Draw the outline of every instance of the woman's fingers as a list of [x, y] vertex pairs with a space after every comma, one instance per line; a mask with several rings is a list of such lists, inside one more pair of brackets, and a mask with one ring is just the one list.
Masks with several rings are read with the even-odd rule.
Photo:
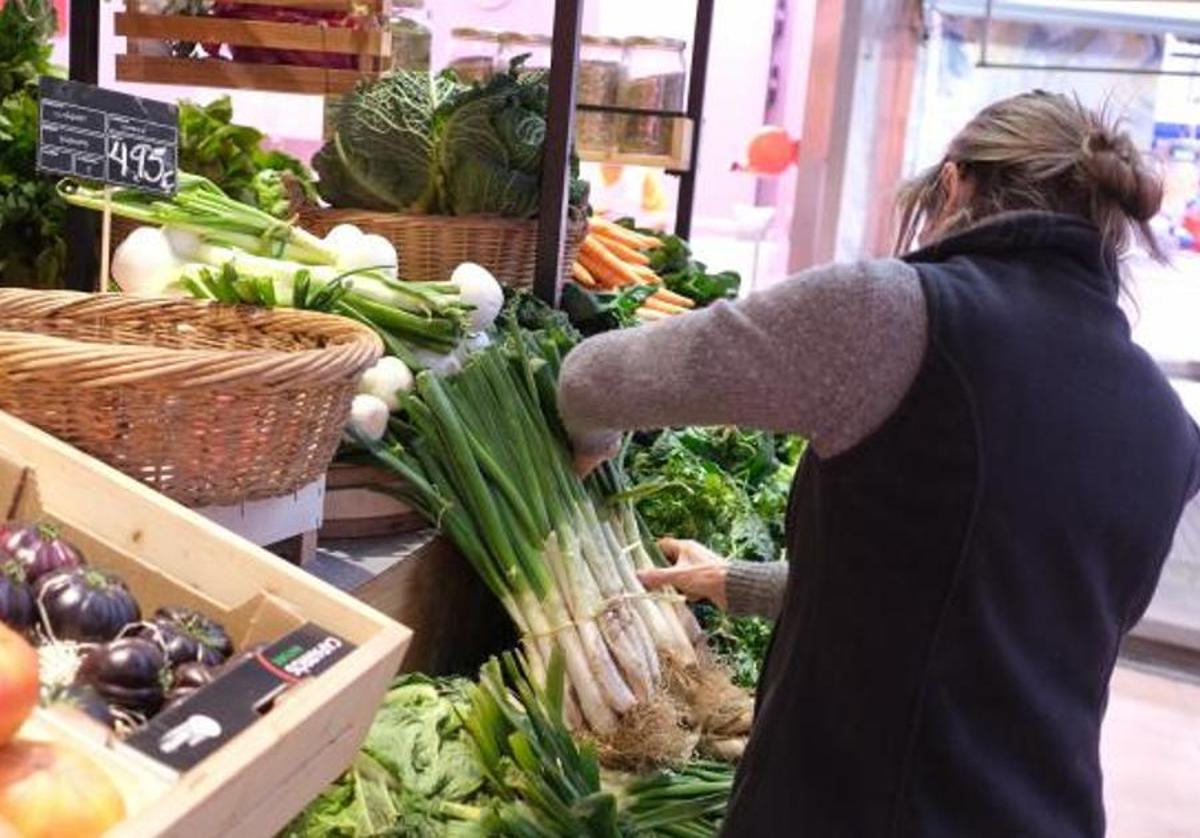
[[707, 563], [699, 565], [644, 569], [638, 572], [638, 578], [647, 589], [653, 590], [665, 587], [673, 587], [689, 599], [707, 599], [723, 609], [726, 607], [726, 566], [722, 563]]
[[684, 542], [673, 538], [665, 537], [659, 539], [657, 543], [660, 550], [668, 561], [673, 564], [677, 562], [683, 550]]

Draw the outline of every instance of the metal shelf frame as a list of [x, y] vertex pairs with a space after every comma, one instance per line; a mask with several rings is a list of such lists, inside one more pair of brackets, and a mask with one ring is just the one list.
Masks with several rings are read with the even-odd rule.
[[[543, 160], [538, 249], [533, 289], [541, 299], [554, 306], [558, 306], [567, 214], [567, 194], [576, 110], [634, 113], [643, 111], [602, 106], [577, 106], [575, 99], [578, 73], [583, 4], [586, 0], [556, 0], [550, 66], [550, 98], [547, 116], [547, 135]], [[696, 14], [686, 108], [683, 112], [665, 111], [644, 111], [654, 115], [687, 117], [692, 123], [690, 164], [686, 171], [669, 172], [679, 179], [675, 232], [682, 238], [690, 237], [714, 11], [716, 0], [696, 0]]]
[[[576, 92], [584, 0], [555, 0], [547, 121], [540, 200], [538, 250], [534, 280], [534, 293], [552, 305], [558, 305], [568, 207], [567, 196], [576, 108]], [[715, 0], [696, 0], [696, 13], [686, 109], [681, 112], [583, 106], [579, 109], [641, 113], [649, 115], [687, 117], [692, 123], [690, 164], [686, 171], [668, 172], [679, 179], [675, 233], [684, 238], [690, 237]], [[70, 0], [69, 79], [94, 84], [98, 83], [100, 18], [100, 0]], [[94, 290], [98, 268], [96, 254], [99, 224], [93, 212], [72, 208], [67, 221], [68, 260], [65, 285], [74, 290]]]

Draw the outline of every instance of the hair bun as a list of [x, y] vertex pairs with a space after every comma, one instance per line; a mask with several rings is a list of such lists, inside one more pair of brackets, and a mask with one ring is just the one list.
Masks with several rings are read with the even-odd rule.
[[1081, 170], [1097, 191], [1116, 202], [1135, 221], [1147, 221], [1159, 212], [1163, 195], [1162, 180], [1144, 164], [1138, 151], [1126, 133], [1114, 133], [1104, 129], [1095, 129], [1084, 135], [1079, 161]]

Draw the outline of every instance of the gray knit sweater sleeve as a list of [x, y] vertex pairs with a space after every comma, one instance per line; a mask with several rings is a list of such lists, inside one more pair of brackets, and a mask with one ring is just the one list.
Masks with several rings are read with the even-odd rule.
[[726, 581], [727, 612], [734, 617], [756, 616], [774, 619], [780, 612], [788, 575], [788, 563], [783, 561], [767, 562], [730, 561]]
[[[820, 456], [829, 457], [847, 451], [879, 427], [897, 407], [917, 374], [927, 345], [927, 313], [919, 276], [910, 265], [893, 259], [820, 266], [735, 303], [720, 303], [703, 310], [633, 329], [610, 332], [583, 342], [566, 358], [560, 380], [559, 409], [578, 453], [596, 455], [609, 449], [622, 431], [688, 425], [735, 425], [805, 435]], [[786, 564], [754, 565], [735, 561], [730, 567], [727, 591], [731, 613], [774, 616], [779, 610], [786, 578]]]
[[735, 303], [719, 303], [706, 309], [632, 329], [609, 332], [582, 342], [565, 360], [559, 384], [559, 409], [579, 454], [604, 452], [620, 431], [691, 425], [733, 425], [805, 435], [819, 455], [828, 458], [851, 448], [878, 427], [893, 412], [913, 381], [924, 355], [927, 335], [926, 309], [919, 277], [911, 266], [892, 259], [817, 267]]

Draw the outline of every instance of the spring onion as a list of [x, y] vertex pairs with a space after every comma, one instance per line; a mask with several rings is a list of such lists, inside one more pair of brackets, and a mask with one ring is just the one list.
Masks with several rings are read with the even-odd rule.
[[534, 670], [542, 673], [555, 649], [562, 649], [570, 688], [571, 711], [600, 736], [612, 735], [637, 707], [663, 702], [667, 669], [695, 664], [696, 654], [676, 601], [647, 593], [635, 572], [655, 563], [642, 538], [631, 504], [609, 502], [574, 474], [569, 453], [552, 421], [556, 360], [553, 349], [522, 333], [510, 332], [503, 340], [469, 357], [461, 373], [447, 378], [420, 373], [413, 393], [403, 401], [407, 419], [393, 422], [396, 437], [371, 447], [379, 461], [406, 476], [416, 507], [446, 532], [504, 605], [523, 634], [525, 651]]

